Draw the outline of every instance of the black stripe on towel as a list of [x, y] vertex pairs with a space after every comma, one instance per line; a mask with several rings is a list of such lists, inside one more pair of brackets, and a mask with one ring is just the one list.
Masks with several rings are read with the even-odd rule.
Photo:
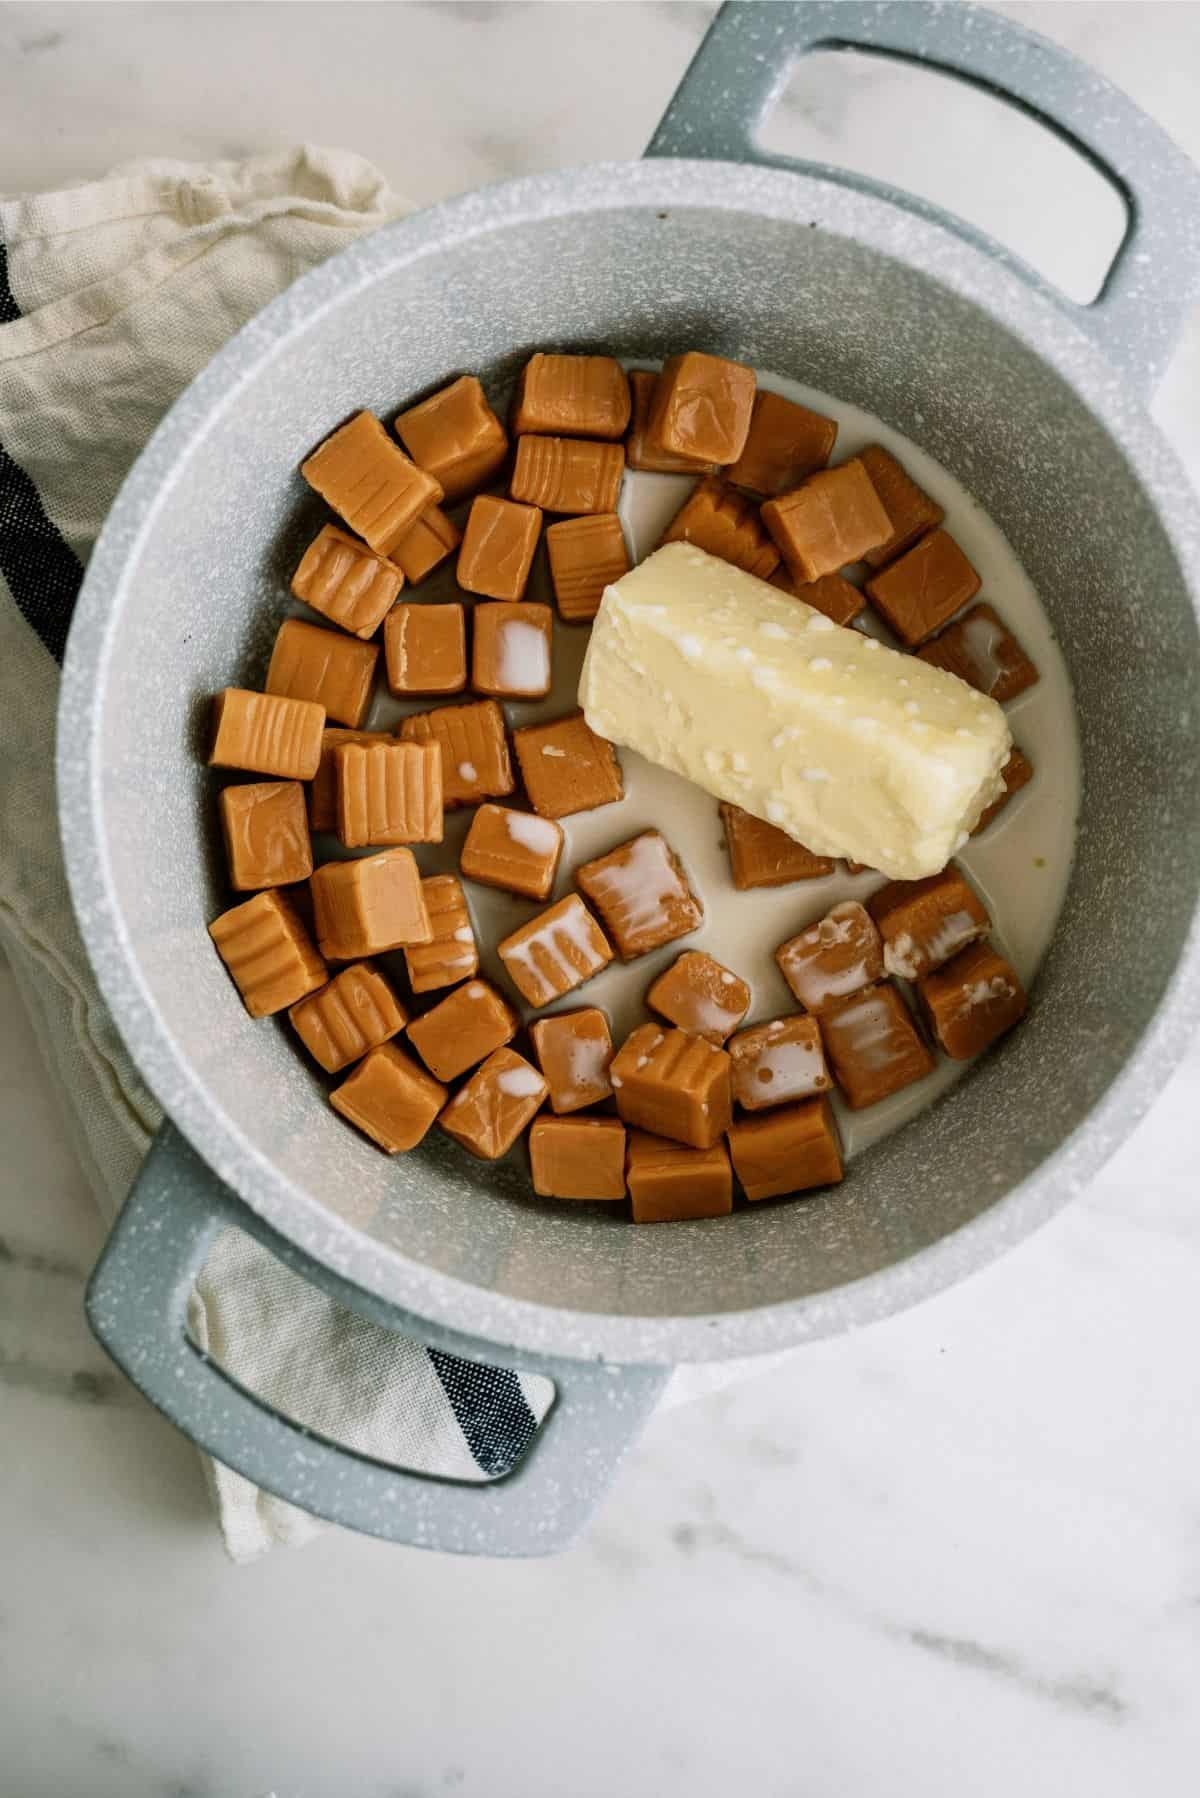
[[[0, 567], [19, 610], [57, 662], [62, 660], [71, 618], [82, 578], [82, 565], [47, 515], [34, 484], [0, 445]], [[8, 284], [6, 251], [0, 241], [0, 323], [10, 322], [21, 316]]]
[[538, 1427], [515, 1373], [510, 1370], [483, 1365], [431, 1349], [428, 1354], [480, 1471], [495, 1479], [507, 1473], [520, 1461]]

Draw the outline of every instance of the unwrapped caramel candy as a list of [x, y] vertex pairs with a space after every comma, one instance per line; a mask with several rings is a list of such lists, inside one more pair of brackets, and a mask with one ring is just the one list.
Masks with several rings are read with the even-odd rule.
[[402, 1030], [408, 1017], [384, 975], [368, 962], [356, 962], [340, 970], [326, 986], [289, 1008], [289, 1019], [308, 1051], [326, 1072], [335, 1074]]
[[694, 350], [670, 358], [666, 361], [653, 394], [647, 441], [649, 449], [720, 465], [735, 464], [743, 452], [749, 434], [756, 388], [756, 373], [746, 365]]
[[399, 566], [410, 584], [416, 585], [429, 575], [459, 547], [462, 534], [450, 518], [438, 506], [431, 506], [396, 546], [391, 557]]
[[614, 955], [605, 935], [577, 895], [571, 894], [541, 913], [501, 941], [496, 949], [514, 985], [528, 1004], [539, 1009], [583, 984], [611, 961]]
[[415, 859], [409, 849], [399, 846], [368, 857], [322, 864], [311, 876], [316, 934], [324, 955], [334, 961], [352, 960], [415, 943], [431, 942], [432, 934]]
[[884, 982], [827, 1003], [818, 1016], [829, 1064], [852, 1110], [867, 1108], [933, 1072], [934, 1058], [919, 1035], [911, 1017], [895, 986]]
[[565, 622], [578, 622], [592, 619], [599, 607], [605, 587], [620, 579], [631, 567], [621, 523], [615, 512], [561, 519], [547, 528], [545, 535], [552, 582], [559, 615]]
[[697, 929], [704, 919], [703, 907], [690, 887], [681, 862], [658, 831], [645, 831], [602, 856], [581, 865], [576, 872], [576, 882], [585, 897], [591, 900], [623, 960], [631, 960]]
[[443, 489], [446, 502], [450, 505], [481, 488], [498, 472], [507, 455], [507, 438], [503, 425], [488, 404], [478, 378], [465, 375], [399, 415], [393, 427], [416, 464], [433, 476]]
[[893, 527], [891, 535], [884, 543], [865, 553], [864, 560], [873, 568], [882, 567], [903, 552], [927, 531], [942, 524], [945, 516], [943, 509], [911, 479], [896, 458], [881, 446], [872, 444], [860, 452], [860, 457]]
[[731, 1119], [731, 1063], [727, 1052], [702, 1038], [649, 1023], [635, 1028], [611, 1062], [610, 1077], [619, 1114], [627, 1123], [696, 1148], [709, 1148], [721, 1138]]
[[320, 764], [325, 711], [322, 704], [228, 687], [215, 696], [213, 704], [213, 738], [209, 765], [287, 779], [312, 780]]
[[1001, 704], [1009, 702], [1039, 680], [1038, 671], [1019, 642], [990, 606], [984, 603], [974, 607], [961, 619], [953, 623], [917, 652], [920, 659], [956, 675], [977, 690]]
[[410, 1023], [408, 1038], [432, 1073], [441, 1081], [449, 1081], [480, 1062], [493, 1051], [512, 1040], [520, 1020], [495, 989], [485, 981], [473, 979], [456, 988], [429, 1011]]
[[411, 1150], [424, 1138], [446, 1100], [446, 1090], [390, 1040], [371, 1050], [341, 1085], [329, 1095], [333, 1107], [374, 1141], [385, 1152], [394, 1154]]
[[804, 479], [827, 466], [839, 431], [836, 421], [774, 393], [760, 388], [755, 397], [749, 432], [742, 454], [726, 476], [734, 484], [767, 499], [793, 489]]
[[775, 958], [794, 996], [809, 1012], [818, 1013], [830, 1002], [873, 984], [884, 975], [883, 946], [879, 931], [867, 910], [857, 901], [846, 901], [834, 906], [827, 915], [778, 947]]
[[386, 618], [384, 628], [385, 663], [388, 686], [395, 696], [455, 694], [464, 690], [467, 680], [465, 611], [461, 602], [437, 603], [402, 603], [395, 606]]
[[532, 899], [545, 901], [552, 889], [563, 846], [563, 830], [553, 820], [493, 804], [484, 804], [476, 811], [460, 854], [460, 870], [469, 879]]
[[261, 893], [221, 914], [209, 927], [209, 933], [252, 1018], [258, 1018], [282, 1011], [326, 983], [328, 970], [309, 937], [292, 902], [277, 889]]
[[762, 523], [756, 505], [714, 476], [701, 481], [668, 526], [661, 543], [687, 542], [760, 578], [767, 579], [779, 565], [779, 553]]
[[301, 475], [360, 538], [382, 557], [389, 555], [428, 507], [443, 500], [443, 489], [437, 480], [414, 464], [389, 437], [380, 422], [369, 412], [361, 411], [328, 437], [301, 465]]
[[967, 1060], [985, 1050], [1025, 1015], [1028, 1000], [1014, 968], [987, 942], [977, 942], [966, 948], [938, 970], [921, 977], [917, 984], [918, 999], [931, 1031], [946, 1054], [956, 1060]]
[[839, 466], [819, 472], [791, 492], [763, 504], [761, 517], [797, 582], [811, 583], [861, 558], [891, 535], [891, 524], [860, 459], [854, 458]]
[[817, 1020], [809, 1014], [798, 1014], [778, 1019], [738, 1032], [727, 1045], [731, 1060], [734, 1099], [746, 1110], [761, 1110], [826, 1092], [831, 1086]]
[[1003, 809], [1014, 795], [1030, 782], [1034, 772], [1032, 764], [1022, 750], [1015, 744], [1002, 771], [1004, 792], [984, 810], [971, 834], [976, 835], [985, 829]]
[[799, 880], [821, 878], [833, 873], [834, 859], [816, 855], [775, 826], [727, 802], [721, 802], [719, 809], [724, 829], [734, 885], [740, 890], [781, 886]]
[[511, 1148], [539, 1108], [545, 1096], [545, 1083], [535, 1068], [515, 1051], [505, 1047], [496, 1050], [475, 1072], [445, 1108], [439, 1121], [445, 1132], [480, 1159], [496, 1160]]
[[437, 744], [392, 740], [385, 743], [348, 742], [334, 751], [338, 834], [344, 845], [350, 848], [443, 841], [442, 758]]
[[410, 715], [401, 723], [401, 736], [406, 741], [438, 743], [443, 756], [443, 798], [446, 809], [478, 803], [481, 799], [506, 797], [515, 785], [508, 749], [503, 712], [495, 699], [486, 699], [478, 702], [440, 708]]
[[510, 488], [512, 499], [553, 512], [571, 514], [611, 513], [616, 510], [624, 468], [624, 452], [622, 444], [551, 436], [524, 436], [519, 438]]
[[458, 559], [457, 578], [459, 585], [470, 592], [497, 600], [519, 601], [524, 595], [542, 527], [542, 512], [537, 507], [490, 495], [479, 495], [472, 504]]
[[363, 726], [369, 707], [380, 646], [292, 618], [285, 620], [277, 633], [264, 686], [268, 694], [308, 701], [323, 706], [329, 720], [358, 730]]
[[826, 1097], [817, 1097], [774, 1111], [761, 1117], [734, 1122], [727, 1134], [733, 1165], [748, 1200], [752, 1201], [795, 1193], [839, 1182], [843, 1177], [841, 1146], [832, 1110]]
[[313, 870], [312, 852], [302, 784], [294, 781], [226, 786], [220, 794], [220, 814], [231, 884], [236, 891], [253, 891], [306, 880]]
[[612, 356], [537, 353], [525, 364], [518, 381], [512, 419], [513, 432], [610, 439], [623, 436], [631, 416], [631, 398], [628, 378], [620, 363]]
[[991, 921], [980, 899], [959, 872], [951, 866], [936, 875], [914, 881], [890, 882], [871, 896], [867, 907], [882, 937], [885, 969], [892, 975], [911, 980], [936, 969], [970, 943], [988, 934]]
[[625, 1197], [625, 1126], [614, 1118], [553, 1118], [536, 1118], [530, 1129], [529, 1147], [534, 1191], [540, 1196], [549, 1198], [616, 1201]]
[[529, 1028], [541, 1069], [547, 1083], [551, 1108], [557, 1114], [569, 1114], [611, 1096], [612, 1088], [608, 1073], [613, 1051], [608, 1020], [604, 1012], [594, 1006], [538, 1019]]
[[473, 646], [471, 683], [474, 691], [499, 697], [533, 699], [545, 697], [551, 686], [553, 612], [549, 606], [537, 603], [500, 601], [475, 605], [473, 613]]
[[955, 540], [942, 528], [929, 531], [914, 546], [866, 581], [866, 591], [878, 611], [902, 643], [910, 648], [924, 642], [979, 591], [981, 578]]
[[414, 993], [421, 993], [459, 982], [476, 974], [479, 966], [478, 949], [462, 884], [456, 876], [447, 874], [423, 878], [421, 888], [432, 933], [429, 943], [405, 945], [404, 953], [410, 985]]
[[722, 1140], [705, 1149], [694, 1149], [637, 1129], [629, 1132], [627, 1180], [634, 1223], [678, 1221], [726, 1216], [732, 1211], [732, 1174], [728, 1152]]
[[295, 596], [345, 630], [364, 639], [371, 637], [396, 599], [404, 583], [404, 572], [334, 525], [326, 525], [308, 547], [292, 579], [291, 590]]
[[865, 609], [866, 599], [862, 592], [840, 574], [829, 574], [809, 583], [798, 582], [784, 565], [770, 577], [770, 584], [818, 610], [837, 624], [847, 626]]
[[646, 1006], [686, 1033], [700, 1036], [720, 1046], [739, 1025], [751, 1006], [751, 991], [746, 983], [706, 953], [687, 950], [650, 987], [646, 994]]
[[674, 454], [652, 446], [648, 437], [649, 423], [659, 376], [651, 371], [636, 370], [629, 373], [632, 401], [632, 420], [626, 440], [626, 464], [631, 469], [642, 472], [694, 474], [712, 472], [712, 462]]
[[612, 743], [591, 730], [580, 710], [563, 717], [514, 730], [514, 745], [526, 791], [535, 811], [544, 817], [557, 818], [620, 801], [624, 794], [621, 767]]
[[337, 789], [335, 756], [337, 748], [346, 742], [389, 743], [395, 740], [390, 731], [361, 731], [342, 728], [328, 728], [322, 734], [320, 760], [309, 791], [309, 820], [312, 831], [334, 832], [337, 827]]

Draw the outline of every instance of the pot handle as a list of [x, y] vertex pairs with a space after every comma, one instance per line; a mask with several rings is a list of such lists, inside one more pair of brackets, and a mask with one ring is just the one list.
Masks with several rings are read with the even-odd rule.
[[150, 1401], [201, 1447], [263, 1488], [322, 1518], [396, 1542], [447, 1552], [508, 1556], [549, 1554], [567, 1546], [589, 1519], [670, 1376], [668, 1368], [581, 1362], [506, 1350], [505, 1365], [549, 1377], [557, 1394], [525, 1457], [509, 1474], [489, 1483], [464, 1483], [390, 1466], [326, 1439], [284, 1416], [236, 1382], [194, 1344], [184, 1330], [189, 1295], [217, 1233], [228, 1225], [249, 1229], [298, 1272], [316, 1281], [338, 1301], [408, 1336], [474, 1361], [496, 1362], [496, 1345], [432, 1326], [371, 1298], [283, 1243], [234, 1198], [173, 1126], [164, 1123], [90, 1279], [86, 1302], [90, 1326], [113, 1359]]
[[[1086, 327], [1107, 357], [1141, 392], [1153, 391], [1165, 369], [1200, 286], [1200, 173], [1161, 127], [1119, 90], [1068, 52], [1001, 15], [967, 4], [946, 5], [921, 0], [726, 0], [688, 69], [645, 154], [749, 162], [812, 174], [879, 197], [962, 237], [1006, 265]], [[881, 182], [836, 167], [773, 155], [757, 147], [756, 132], [785, 89], [794, 60], [815, 49], [860, 49], [911, 61], [967, 81], [1014, 105], [1066, 142], [1116, 186], [1128, 209], [1128, 227], [1096, 301], [1077, 306], [994, 240], [939, 208]]]

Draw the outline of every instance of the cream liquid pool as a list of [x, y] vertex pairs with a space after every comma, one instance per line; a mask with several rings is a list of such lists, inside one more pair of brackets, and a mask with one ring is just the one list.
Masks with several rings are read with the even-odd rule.
[[[842, 399], [766, 374], [760, 384], [839, 421], [833, 460], [840, 461], [874, 441], [889, 448], [946, 512], [946, 525], [983, 577], [981, 593], [1018, 637], [1040, 671], [1040, 681], [1005, 709], [1014, 739], [1034, 763], [1035, 776], [979, 838], [973, 838], [956, 858], [983, 899], [993, 919], [993, 938], [1028, 987], [1052, 936], [1070, 875], [1079, 797], [1079, 750], [1069, 678], [1039, 600], [1010, 545], [959, 480], [899, 433]], [[566, 842], [551, 902], [572, 890], [574, 867], [650, 827], [659, 828], [681, 858], [706, 914], [700, 929], [627, 965], [616, 961], [586, 985], [536, 1014], [518, 1004], [525, 1019], [591, 1005], [609, 1012], [615, 1044], [647, 1016], [643, 996], [654, 978], [685, 949], [703, 949], [748, 982], [754, 997], [747, 1024], [798, 1010], [772, 956], [775, 948], [845, 898], [864, 900], [884, 882], [877, 874], [848, 875], [842, 865], [828, 878], [742, 893], [733, 888], [716, 800], [689, 782], [621, 748], [626, 790], [623, 802], [562, 819]], [[851, 1112], [836, 1094], [834, 1100], [848, 1158], [899, 1127], [963, 1076], [970, 1066], [939, 1057], [934, 1074], [866, 1111]], [[627, 472], [619, 509], [634, 563], [648, 555], [695, 484], [694, 477]], [[517, 1003], [493, 945], [543, 906], [464, 881], [481, 951], [481, 972]], [[504, 705], [512, 727], [573, 710], [589, 626], [564, 624], [555, 618], [552, 694], [546, 701]], [[448, 812], [444, 844], [415, 849], [423, 873], [457, 871], [459, 851], [474, 812]], [[368, 724], [391, 728], [401, 716], [442, 702], [394, 700], [381, 678]], [[452, 558], [427, 580], [401, 597], [425, 602], [457, 598]], [[554, 604], [544, 549], [540, 549], [525, 598]], [[316, 862], [347, 852], [330, 837], [314, 841]], [[887, 630], [868, 607], [857, 625], [889, 643]], [[395, 965], [404, 991], [402, 956], [383, 956], [381, 966]], [[445, 994], [424, 995], [426, 1007]]]

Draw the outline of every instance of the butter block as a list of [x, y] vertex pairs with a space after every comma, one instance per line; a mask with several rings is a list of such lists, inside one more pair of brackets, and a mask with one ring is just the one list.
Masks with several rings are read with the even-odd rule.
[[1001, 790], [1012, 738], [1000, 706], [934, 667], [885, 646], [691, 545], [676, 542], [660, 549], [604, 592], [581, 675], [579, 698], [589, 728], [781, 828], [818, 855], [845, 857], [899, 879], [917, 879], [942, 869]]

